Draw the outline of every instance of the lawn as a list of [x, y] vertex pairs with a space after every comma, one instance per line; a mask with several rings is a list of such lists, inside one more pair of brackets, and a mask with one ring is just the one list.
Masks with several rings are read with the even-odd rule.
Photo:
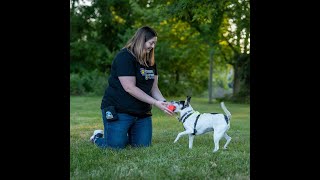
[[[70, 179], [250, 179], [250, 104], [236, 104], [225, 102], [226, 106], [232, 115], [231, 123], [231, 127], [228, 133], [232, 138], [227, 150], [222, 149], [225, 142], [224, 137], [220, 142], [220, 148], [218, 152], [212, 153], [214, 146], [212, 136], [213, 132], [195, 137], [192, 150], [188, 149], [188, 136], [181, 137], [177, 143], [173, 143], [178, 133], [184, 130], [182, 124], [174, 117], [168, 116], [156, 108], [152, 109], [153, 117], [153, 133], [152, 146], [147, 148], [128, 148], [119, 151], [107, 149], [100, 149], [89, 142], [89, 139], [95, 129], [103, 129], [100, 107], [101, 97], [84, 97], [70, 96]], [[218, 102], [208, 104], [208, 99], [192, 97], [191, 104], [194, 109], [200, 112], [211, 112], [224, 113]], [[184, 98], [168, 98], [168, 100], [184, 100]]]

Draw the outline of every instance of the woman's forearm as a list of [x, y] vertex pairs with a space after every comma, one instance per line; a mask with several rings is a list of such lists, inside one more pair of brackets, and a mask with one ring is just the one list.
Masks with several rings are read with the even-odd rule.
[[124, 90], [134, 97], [140, 100], [141, 101], [142, 101], [149, 104], [154, 105], [155, 103], [158, 99], [154, 97], [149, 96], [149, 95], [144, 92], [139, 88], [135, 86], [131, 86], [131, 87]]
[[166, 100], [163, 96], [161, 92], [157, 86], [154, 86], [151, 91], [152, 97], [160, 101], [165, 101]]

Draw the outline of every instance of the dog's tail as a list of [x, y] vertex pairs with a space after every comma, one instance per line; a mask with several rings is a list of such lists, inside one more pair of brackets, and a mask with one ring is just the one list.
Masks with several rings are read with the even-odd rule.
[[229, 121], [231, 118], [231, 113], [229, 112], [224, 104], [224, 102], [222, 102], [220, 103], [221, 107], [226, 115]]

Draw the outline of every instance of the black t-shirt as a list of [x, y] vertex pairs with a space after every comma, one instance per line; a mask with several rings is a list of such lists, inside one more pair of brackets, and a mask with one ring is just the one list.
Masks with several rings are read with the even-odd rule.
[[141, 101], [137, 99], [125, 91], [122, 86], [118, 78], [120, 76], [136, 76], [136, 86], [147, 94], [151, 96], [151, 91], [153, 84], [154, 80], [154, 76], [157, 75], [157, 70], [156, 65], [147, 67], [139, 64], [135, 57], [125, 48], [124, 48], [117, 54], [112, 63], [110, 76], [108, 80], [109, 84], [105, 91], [101, 104], [101, 109], [102, 109], [108, 106], [115, 106], [117, 112], [122, 113], [127, 113], [136, 116], [140, 117], [144, 117], [151, 116], [151, 111], [152, 105]]

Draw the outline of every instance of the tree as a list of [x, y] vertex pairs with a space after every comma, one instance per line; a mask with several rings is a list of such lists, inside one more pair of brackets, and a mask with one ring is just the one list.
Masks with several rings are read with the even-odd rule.
[[125, 0], [92, 0], [91, 5], [89, 6], [79, 5], [77, 0], [71, 0], [71, 4], [72, 4], [70, 12], [71, 26], [71, 31], [70, 44], [71, 50], [70, 54], [71, 58], [71, 72], [75, 72], [78, 73], [91, 71], [98, 69], [101, 73], [110, 70], [112, 60], [114, 57], [115, 51], [119, 50], [118, 45], [122, 43], [122, 39], [118, 36], [125, 33], [127, 29], [131, 28], [133, 22], [132, 12], [129, 3]]
[[[215, 53], [216, 56], [223, 56], [226, 63], [229, 63], [233, 65], [235, 70], [234, 85], [234, 96], [242, 92], [250, 93], [247, 88], [250, 87], [250, 71], [249, 64], [250, 60], [248, 43], [249, 45], [250, 25], [249, 27], [250, 11], [249, 0], [230, 0], [226, 1], [222, 0], [215, 1], [211, 0], [205, 1], [181, 0], [176, 1], [168, 1], [167, 6], [163, 6], [164, 12], [168, 18], [175, 17], [180, 19], [185, 22], [189, 23], [191, 27], [197, 30], [201, 35], [203, 43], [208, 44], [211, 52], [219, 50], [219, 54]], [[237, 27], [235, 32], [230, 28], [233, 26]]]
[[229, 21], [224, 23], [229, 25], [229, 29], [227, 25], [223, 28], [224, 33], [222, 46], [220, 46], [221, 51], [226, 61], [234, 67], [234, 89], [233, 94], [234, 98], [239, 99], [247, 99], [250, 95], [250, 40], [250, 4], [248, 0], [242, 0], [240, 1], [236, 0], [232, 0], [227, 7], [226, 15]]
[[[208, 80], [207, 76], [208, 72], [208, 64], [204, 62], [206, 52], [209, 47], [201, 42], [199, 38], [200, 34], [187, 23], [182, 21], [177, 18], [169, 18], [161, 15], [161, 11], [163, 11], [163, 2], [158, 1], [154, 2], [150, 1], [150, 4], [144, 4], [139, 1], [129, 0], [135, 17], [142, 17], [133, 25], [137, 28], [143, 25], [151, 25], [158, 33], [158, 41], [155, 56], [159, 72], [159, 87], [166, 87], [162, 92], [165, 96], [171, 96], [183, 94], [189, 94], [189, 95], [202, 93], [205, 89]], [[132, 31], [127, 33], [132, 35]]]

